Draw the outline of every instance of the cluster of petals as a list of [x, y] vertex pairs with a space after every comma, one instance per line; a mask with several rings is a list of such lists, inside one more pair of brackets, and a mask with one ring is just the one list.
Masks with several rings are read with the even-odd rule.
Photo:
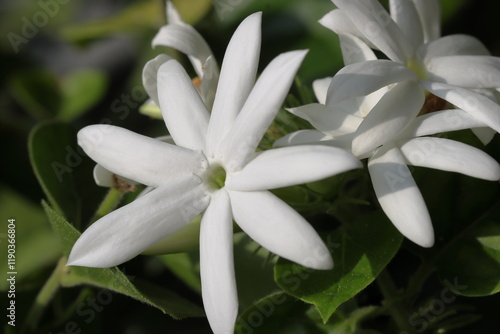
[[[314, 145], [280, 148], [256, 153], [257, 146], [282, 104], [307, 51], [294, 51], [281, 54], [269, 63], [256, 81], [261, 40], [261, 13], [256, 13], [245, 19], [235, 32], [228, 46], [220, 71], [212, 105], [196, 89], [183, 67], [175, 60], [162, 54], [148, 63], [145, 69], [145, 86], [151, 98], [161, 109], [165, 123], [175, 145], [137, 134], [121, 128], [107, 125], [88, 126], [78, 132], [78, 142], [90, 157], [107, 170], [154, 189], [129, 204], [112, 212], [91, 225], [76, 242], [69, 257], [68, 264], [93, 267], [108, 267], [120, 264], [134, 257], [150, 246], [181, 229], [197, 216], [202, 213], [200, 236], [200, 259], [203, 302], [210, 325], [215, 333], [232, 333], [238, 310], [232, 246], [233, 220], [255, 241], [277, 255], [313, 269], [330, 269], [334, 265], [330, 253], [312, 226], [289, 206], [268, 190], [322, 179], [361, 166], [359, 160], [347, 151], [333, 147]], [[164, 29], [185, 29], [191, 31], [186, 25], [178, 24]], [[157, 38], [165, 43], [168, 34], [161, 30]]]
[[[376, 195], [383, 210], [403, 235], [423, 247], [431, 247], [435, 241], [430, 217], [423, 198], [407, 165], [427, 167], [460, 173], [482, 179], [495, 181], [500, 179], [500, 166], [495, 160], [480, 150], [456, 141], [428, 136], [455, 130], [472, 129], [486, 143], [499, 128], [500, 108], [495, 99], [497, 84], [494, 80], [486, 80], [480, 78], [499, 78], [500, 62], [498, 58], [487, 56], [487, 52], [480, 42], [469, 36], [452, 36], [439, 38], [439, 5], [437, 1], [390, 0], [391, 15], [376, 0], [332, 0], [339, 7], [321, 19], [321, 23], [339, 34], [345, 65], [334, 77], [316, 81], [314, 87], [319, 102], [289, 110], [294, 114], [310, 122], [317, 130], [303, 130], [288, 135], [276, 142], [275, 146], [284, 146], [317, 143], [341, 147], [352, 151], [359, 158], [368, 158], [368, 168]], [[423, 115], [419, 115], [429, 92], [446, 100], [459, 108], [438, 111]], [[383, 51], [389, 59], [379, 61], [371, 48]], [[475, 76], [461, 70], [462, 65], [472, 70]]]

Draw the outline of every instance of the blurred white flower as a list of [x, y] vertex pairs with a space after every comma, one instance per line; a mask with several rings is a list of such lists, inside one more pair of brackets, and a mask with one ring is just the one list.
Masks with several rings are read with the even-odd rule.
[[275, 254], [311, 268], [330, 269], [333, 265], [329, 251], [313, 228], [294, 210], [267, 190], [322, 179], [360, 166], [359, 160], [345, 150], [324, 146], [288, 147], [255, 153], [255, 149], [281, 106], [306, 52], [298, 51], [281, 54], [272, 61], [255, 82], [261, 41], [260, 25], [261, 13], [250, 16], [240, 24], [229, 43], [222, 66], [213, 108], [210, 114], [185, 71], [177, 61], [158, 58], [149, 63], [149, 68], [156, 68], [157, 90], [153, 95], [158, 101], [167, 127], [176, 145], [166, 143], [113, 126], [96, 125], [83, 128], [78, 135], [79, 143], [90, 157], [107, 169], [155, 189], [127, 205], [109, 214], [89, 227], [74, 245], [68, 261], [70, 265], [98, 267], [110, 267], [131, 259], [151, 245], [182, 228], [199, 214], [203, 213], [200, 234], [200, 259], [203, 303], [212, 329], [215, 333], [232, 333], [238, 309], [232, 247], [233, 220], [254, 240]]
[[[348, 58], [350, 64], [338, 72], [330, 85], [328, 98], [330, 103], [335, 103], [358, 96], [364, 96], [379, 89], [398, 82], [418, 82], [414, 87], [414, 94], [427, 91], [445, 100], [468, 113], [496, 131], [500, 131], [500, 105], [475, 90], [480, 89], [494, 90], [500, 88], [500, 58], [491, 56], [483, 44], [473, 37], [464, 35], [455, 35], [440, 37], [440, 2], [433, 0], [390, 0], [390, 15], [377, 0], [331, 0], [339, 9], [334, 10], [319, 20], [322, 24], [340, 35], [344, 58]], [[388, 61], [378, 59], [355, 61], [370, 48], [376, 49], [388, 56]]]

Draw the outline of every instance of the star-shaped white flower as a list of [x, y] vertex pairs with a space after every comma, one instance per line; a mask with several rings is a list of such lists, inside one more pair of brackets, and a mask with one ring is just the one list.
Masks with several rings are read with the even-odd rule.
[[261, 13], [250, 16], [240, 24], [229, 43], [223, 63], [213, 108], [210, 114], [185, 71], [177, 61], [158, 58], [148, 65], [158, 67], [156, 95], [151, 93], [158, 101], [167, 127], [176, 145], [172, 145], [113, 126], [97, 125], [84, 128], [78, 134], [78, 142], [90, 157], [107, 169], [155, 189], [131, 203], [109, 214], [89, 227], [74, 245], [68, 261], [70, 265], [101, 267], [114, 266], [132, 258], [154, 243], [179, 230], [201, 213], [200, 250], [202, 297], [209, 322], [214, 333], [232, 333], [238, 309], [232, 250], [233, 220], [254, 240], [275, 254], [311, 268], [330, 269], [333, 265], [329, 251], [313, 228], [294, 210], [267, 190], [317, 180], [358, 167], [361, 163], [352, 154], [337, 148], [322, 146], [289, 147], [255, 153], [255, 149], [278, 111], [286, 95], [306, 52], [298, 51], [281, 54], [272, 61], [255, 82], [260, 46], [260, 31]]
[[424, 99], [423, 93], [416, 88], [417, 82], [406, 82], [397, 84], [381, 96], [377, 92], [365, 98], [354, 98], [332, 105], [328, 96], [319, 96], [318, 100], [325, 100], [326, 104], [313, 104], [291, 109], [292, 113], [309, 121], [317, 130], [303, 130], [286, 136], [276, 142], [274, 146], [283, 146], [315, 143], [340, 147], [350, 150], [360, 158], [368, 158], [368, 167], [375, 193], [382, 208], [392, 222], [404, 236], [423, 247], [431, 247], [435, 241], [431, 220], [424, 200], [415, 182], [407, 165], [420, 166], [460, 173], [482, 179], [496, 181], [500, 179], [500, 165], [492, 158], [482, 151], [468, 145], [452, 140], [427, 136], [450, 131], [479, 128], [483, 128], [485, 124], [461, 110], [454, 109], [438, 111], [417, 117]]
[[421, 91], [428, 91], [458, 107], [496, 131], [500, 131], [500, 105], [475, 90], [480, 89], [497, 89], [500, 85], [500, 58], [490, 56], [486, 48], [474, 37], [463, 35], [453, 35], [440, 38], [440, 5], [438, 1], [430, 0], [390, 0], [390, 15], [377, 0], [331, 0], [339, 9], [332, 11], [320, 20], [322, 24], [336, 32], [352, 45], [358, 45], [353, 50], [344, 50], [344, 57], [356, 57], [360, 51], [369, 47], [380, 50], [390, 59], [386, 60], [374, 60], [355, 62], [339, 71], [329, 87], [329, 98], [333, 104], [356, 96], [364, 96], [392, 83], [413, 81], [418, 83], [413, 90], [416, 95]]

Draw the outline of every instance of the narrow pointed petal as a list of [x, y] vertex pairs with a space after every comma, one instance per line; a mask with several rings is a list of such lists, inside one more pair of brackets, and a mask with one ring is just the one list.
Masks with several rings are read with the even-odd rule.
[[478, 119], [459, 109], [451, 109], [449, 110], [445, 110], [434, 112], [417, 117], [404, 131], [404, 134], [400, 137], [407, 138], [411, 138], [432, 135], [446, 132], [477, 128], [485, 126], [484, 122], [479, 121]]
[[414, 50], [398, 26], [391, 18], [389, 14], [379, 2], [374, 0], [332, 0], [337, 7], [350, 18], [354, 26], [381, 51], [387, 55], [392, 61], [404, 62], [413, 55]]
[[161, 27], [157, 34], [153, 39], [152, 43], [153, 47], [160, 46], [165, 46], [173, 48], [189, 56], [189, 58], [199, 78], [203, 75], [203, 65], [208, 57], [212, 56], [213, 54], [210, 48], [204, 39], [192, 26], [184, 24], [168, 24], [168, 25]]
[[431, 0], [412, 0], [416, 8], [420, 18], [422, 24], [424, 35], [424, 44], [434, 40], [438, 39], [441, 35], [441, 5], [439, 1]]
[[160, 68], [158, 74], [158, 87], [160, 108], [166, 125], [172, 137], [177, 145], [194, 150], [203, 150], [205, 147], [206, 135], [209, 119], [209, 114], [204, 104], [183, 67], [174, 59], [163, 64]]
[[158, 140], [143, 136], [122, 128], [108, 125], [93, 125], [86, 127], [78, 132], [78, 143], [88, 156], [109, 171], [148, 186], [158, 187], [175, 179], [189, 174], [202, 172], [208, 163], [201, 153], [165, 143]]
[[487, 145], [494, 137], [496, 133], [495, 131], [489, 128], [485, 127], [481, 127], [477, 128], [472, 128], [473, 133], [474, 133], [483, 144], [483, 145]]
[[383, 87], [387, 86], [391, 84], [406, 81], [417, 80], [418, 78], [414, 72], [410, 70], [405, 66], [388, 60], [372, 60], [349, 65], [343, 68], [334, 76], [328, 90], [327, 101], [327, 105], [333, 105], [339, 102], [353, 97], [364, 96], [376, 91]]
[[211, 329], [215, 333], [233, 333], [238, 310], [238, 303], [234, 268], [233, 251], [233, 230], [232, 215], [229, 197], [225, 190], [221, 190], [213, 195], [210, 203], [202, 218], [200, 230], [200, 271], [203, 303]]
[[423, 247], [431, 247], [434, 242], [434, 235], [431, 220], [424, 200], [398, 148], [393, 147], [391, 148], [382, 148], [369, 160], [368, 167], [374, 189], [379, 202], [385, 213], [399, 231], [406, 237], [415, 243]]
[[210, 198], [205, 193], [199, 178], [189, 175], [162, 186], [139, 198], [127, 205], [110, 213], [93, 224], [82, 234], [73, 247], [68, 260], [68, 265], [104, 268], [118, 265], [134, 257], [150, 246], [182, 228], [207, 207]]
[[429, 91], [435, 95], [449, 102], [458, 108], [463, 110], [483, 123], [498, 132], [500, 131], [500, 106], [487, 97], [479, 93], [466, 89], [441, 83], [424, 81], [420, 83]]
[[158, 71], [161, 66], [166, 62], [173, 59], [169, 56], [164, 54], [160, 54], [160, 55], [153, 59], [147, 62], [143, 70], [142, 77], [143, 85], [146, 91], [156, 106], [159, 106], [158, 91]]
[[220, 76], [207, 135], [207, 155], [212, 156], [216, 147], [218, 147], [221, 141], [230, 129], [249, 95], [255, 82], [258, 65], [261, 42], [261, 12], [249, 16], [238, 27], [230, 41], [225, 54], [221, 69]]
[[415, 118], [418, 114], [425, 100], [424, 94], [420, 88], [416, 83], [408, 82], [410, 83], [401, 83], [392, 88], [380, 101], [368, 115], [361, 124], [356, 132], [352, 145], [352, 151], [354, 155], [361, 156], [390, 141], [394, 140]]
[[372, 51], [368, 45], [359, 38], [353, 35], [347, 34], [339, 35], [340, 42], [344, 63], [346, 65], [352, 64], [369, 60], [376, 60], [377, 58], [373, 51]]
[[489, 56], [446, 56], [434, 58], [427, 64], [428, 80], [443, 82], [452, 85], [468, 88], [493, 88], [500, 87], [500, 58]]
[[259, 192], [247, 192], [229, 191], [234, 219], [241, 228], [255, 241], [270, 251], [282, 257], [307, 267], [315, 269], [333, 269], [333, 261], [327, 248], [317, 233], [307, 221], [295, 211], [281, 200], [269, 192], [265, 191]]
[[312, 85], [314, 93], [316, 97], [316, 98], [320, 104], [325, 104], [326, 102], [326, 97], [328, 89], [329, 86], [332, 79], [332, 77], [326, 77], [322, 79], [318, 79], [314, 81], [313, 81]]
[[216, 156], [220, 155], [227, 164], [229, 171], [234, 171], [242, 168], [249, 158], [254, 152], [258, 144], [274, 118], [278, 112], [286, 96], [295, 77], [295, 75], [307, 52], [308, 51], [292, 51], [280, 55], [273, 60], [265, 69], [257, 81], [253, 89], [229, 132], [223, 140]]
[[[359, 126], [363, 119], [360, 117], [345, 113], [341, 110], [330, 109], [321, 104], [315, 103], [299, 107], [287, 109], [291, 113], [309, 122], [315, 128], [325, 134], [334, 137], [354, 132]], [[338, 105], [339, 107], [347, 101], [342, 101], [344, 102]], [[350, 109], [357, 109], [355, 105]]]
[[473, 177], [487, 180], [496, 181], [500, 179], [500, 165], [494, 159], [484, 152], [471, 146], [455, 141], [442, 138], [425, 137], [423, 138], [416, 138], [400, 142], [400, 149], [409, 164], [413, 165], [460, 173]]
[[273, 145], [275, 147], [284, 147], [294, 145], [309, 144], [326, 140], [330, 139], [332, 138], [316, 130], [301, 130], [288, 134], [274, 142]]
[[481, 55], [485, 56], [489, 55], [489, 52], [485, 46], [479, 40], [474, 37], [466, 35], [449, 35], [430, 42], [422, 46], [418, 51], [419, 57], [424, 64], [428, 64], [432, 59], [439, 57], [447, 56], [470, 55]]
[[245, 166], [241, 171], [231, 174], [226, 181], [226, 185], [228, 189], [240, 191], [255, 191], [279, 188], [316, 181], [353, 169], [362, 167], [360, 161], [347, 151], [338, 148], [320, 145], [301, 145], [264, 151], [258, 155]]
[[177, 9], [172, 2], [173, 1], [167, 0], [166, 3], [166, 13], [167, 23], [170, 24], [186, 25], [186, 24], [181, 17]]
[[415, 51], [424, 41], [424, 34], [421, 19], [413, 1], [411, 0], [390, 0], [390, 13], [392, 18], [399, 27]]
[[[365, 38], [364, 36], [347, 16], [342, 11], [338, 9], [334, 9], [322, 17], [319, 21], [320, 24], [334, 32], [339, 35], [348, 34], [353, 35], [364, 40]], [[369, 41], [365, 40], [365, 43], [369, 43]], [[369, 47], [374, 47], [371, 43]]]

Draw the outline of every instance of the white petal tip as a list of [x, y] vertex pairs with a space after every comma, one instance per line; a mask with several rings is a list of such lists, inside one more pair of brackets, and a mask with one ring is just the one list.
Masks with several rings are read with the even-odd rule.
[[433, 232], [432, 234], [424, 236], [415, 236], [411, 238], [409, 237], [407, 237], [409, 240], [420, 246], [424, 248], [430, 248], [434, 245], [434, 241], [435, 243]]

